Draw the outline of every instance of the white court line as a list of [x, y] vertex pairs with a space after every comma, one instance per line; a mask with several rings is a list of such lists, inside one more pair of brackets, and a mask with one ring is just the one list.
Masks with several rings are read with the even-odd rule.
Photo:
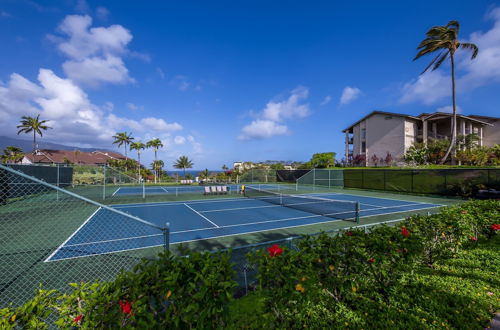
[[[190, 242], [215, 239], [225, 237], [229, 237], [234, 236], [251, 234], [260, 232], [273, 231], [291, 228], [321, 224], [337, 221], [339, 219], [333, 219], [330, 221], [325, 221], [308, 224], [304, 224], [298, 225], [267, 229], [254, 231], [217, 236], [205, 238], [201, 238], [189, 240], [185, 240], [180, 242], [171, 243], [171, 245], [180, 244]], [[163, 244], [159, 244], [157, 245], [153, 245], [146, 247], [135, 248], [119, 250], [109, 252], [105, 252], [88, 255], [60, 259], [55, 261], [67, 260], [80, 258], [93, 256], [98, 255], [108, 254], [127, 251], [131, 251], [143, 249], [163, 246]], [[405, 212], [417, 211], [434, 208], [446, 205], [433, 204], [437, 206], [420, 209], [411, 210], [395, 212], [390, 212], [381, 214], [377, 214], [363, 217], [364, 218], [389, 214], [393, 214]], [[348, 228], [355, 228], [359, 227], [372, 226], [385, 223], [389, 221], [384, 221], [382, 222], [365, 225], [352, 226]], [[190, 231], [205, 230], [212, 230], [217, 228], [210, 227], [208, 228], [192, 230]], [[395, 222], [405, 220], [405, 217], [400, 219], [392, 220], [389, 222]], [[187, 231], [179, 231], [177, 232], [173, 232], [170, 234], [189, 232]], [[222, 229], [229, 226], [221, 227], [218, 229]], [[304, 218], [309, 218], [313, 216], [308, 216]], [[242, 226], [247, 224], [239, 224]]]
[[150, 207], [174, 205], [182, 205], [185, 203], [195, 204], [210, 203], [222, 202], [233, 201], [250, 201], [251, 199], [243, 197], [232, 198], [212, 199], [207, 199], [187, 200], [183, 201], [163, 202], [142, 203], [140, 204], [114, 204], [110, 206], [117, 209], [121, 208], [138, 207]]
[[44, 260], [44, 262], [49, 262], [52, 257], [67, 243], [70, 239], [74, 237], [79, 230], [89, 221], [93, 218], [93, 216], [102, 208], [100, 207], [92, 213], [73, 233], [57, 248], [56, 249], [51, 255]]
[[202, 214], [191, 207], [185, 203], [184, 204], [185, 206], [197, 214], [201, 217], [203, 218], [218, 228], [220, 227], [215, 223]]
[[[145, 235], [129, 237], [106, 240], [97, 241], [89, 242], [74, 244], [67, 245], [64, 247], [73, 247], [89, 245], [96, 244], [113, 242], [130, 240], [143, 238], [159, 236], [163, 236], [163, 234], [153, 234], [149, 235]], [[210, 227], [208, 228], [212, 228], [214, 227]]]
[[161, 187], [161, 189], [162, 189], [166, 192], [168, 193], [169, 192], [165, 187]]
[[111, 195], [113, 196], [122, 188], [120, 187]]

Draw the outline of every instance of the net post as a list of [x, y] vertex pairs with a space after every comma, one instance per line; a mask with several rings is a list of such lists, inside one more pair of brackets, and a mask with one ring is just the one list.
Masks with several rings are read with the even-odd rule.
[[166, 226], [162, 229], [164, 238], [164, 250], [167, 251], [169, 250], [170, 238], [170, 223], [168, 222], [164, 225]]
[[106, 192], [106, 165], [103, 165], [103, 200], [105, 200]]
[[360, 203], [358, 202], [356, 202], [356, 206], [355, 219], [357, 224], [361, 223], [360, 222]]

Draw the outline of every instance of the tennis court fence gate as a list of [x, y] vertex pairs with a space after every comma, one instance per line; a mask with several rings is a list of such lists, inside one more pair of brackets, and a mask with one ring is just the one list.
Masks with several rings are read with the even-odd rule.
[[[56, 289], [63, 292], [71, 290], [67, 283], [75, 282], [99, 280], [113, 280], [121, 270], [129, 270], [143, 258], [155, 259], [160, 252], [169, 247], [169, 230], [168, 219], [154, 220], [162, 226], [149, 222], [135, 216], [99, 203], [26, 174], [7, 166], [0, 165], [0, 309], [11, 303], [15, 306], [20, 305], [33, 297], [40, 284], [46, 289]], [[111, 249], [109, 243], [115, 241], [120, 243]], [[134, 233], [134, 237], [130, 237], [129, 233]], [[156, 244], [151, 244], [153, 238]]]

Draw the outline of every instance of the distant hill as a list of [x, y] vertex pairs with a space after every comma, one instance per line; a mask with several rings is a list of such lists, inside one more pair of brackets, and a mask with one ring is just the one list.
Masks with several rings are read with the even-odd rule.
[[[18, 139], [4, 136], [0, 136], [0, 154], [6, 146], [15, 146], [21, 148], [25, 152], [31, 152], [33, 147], [33, 142], [30, 140]], [[40, 149], [66, 150], [74, 150], [76, 149], [89, 152], [97, 150], [106, 150], [101, 148], [82, 148], [78, 147], [59, 144], [55, 143], [47, 142], [37, 139], [38, 147]]]

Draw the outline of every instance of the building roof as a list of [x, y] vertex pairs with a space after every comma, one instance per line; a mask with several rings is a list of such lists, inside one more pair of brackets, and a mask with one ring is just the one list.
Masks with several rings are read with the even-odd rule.
[[405, 114], [389, 112], [375, 110], [360, 119], [342, 131], [342, 132], [346, 132], [347, 131], [364, 120], [374, 115], [378, 114], [390, 116], [395, 116], [408, 118], [416, 120], [421, 120], [420, 118], [413, 116]]
[[[360, 119], [342, 131], [345, 132], [349, 130], [364, 120], [374, 115], [378, 114], [390, 116], [395, 116], [407, 118], [415, 120], [428, 120], [436, 116], [443, 116], [448, 117], [452, 115], [451, 113], [440, 112], [428, 113], [422, 113], [417, 116], [406, 115], [406, 114], [388, 112], [375, 110]], [[483, 120], [500, 120], [500, 118], [476, 115], [472, 115], [466, 116], [457, 114], [457, 118], [462, 118], [474, 121], [484, 125], [493, 125]]]
[[61, 163], [70, 162], [76, 164], [85, 164], [89, 165], [106, 164], [108, 160], [115, 159], [123, 160], [127, 158], [121, 154], [116, 152], [106, 151], [97, 151], [89, 152], [79, 151], [79, 152], [67, 150], [58, 150], [42, 149], [36, 151], [36, 154], [28, 153], [23, 156], [33, 163]]

